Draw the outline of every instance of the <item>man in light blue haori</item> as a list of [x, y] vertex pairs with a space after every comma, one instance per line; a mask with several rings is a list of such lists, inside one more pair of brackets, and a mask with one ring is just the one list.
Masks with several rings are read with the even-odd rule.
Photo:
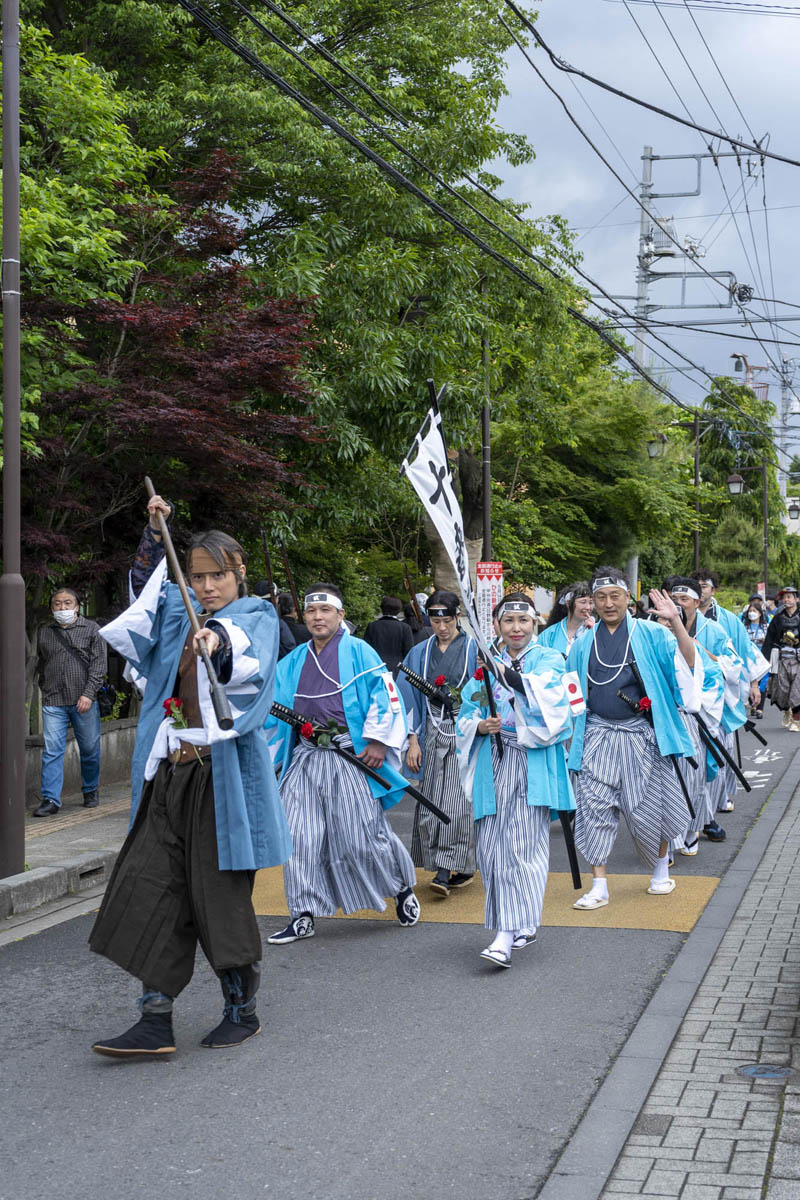
[[400, 752], [408, 742], [405, 709], [388, 668], [366, 642], [351, 635], [345, 625], [343, 599], [336, 585], [322, 582], [313, 586], [304, 597], [304, 618], [312, 637], [278, 663], [275, 701], [303, 715], [311, 728], [323, 729], [323, 740], [334, 742], [388, 782], [385, 788], [345, 757], [273, 717], [268, 723], [270, 748], [281, 767], [280, 787], [295, 850], [283, 870], [290, 924], [267, 939], [272, 944], [289, 944], [315, 935], [315, 918], [367, 909], [386, 910], [385, 897], [393, 897], [399, 924], [410, 927], [419, 919], [419, 905], [413, 891], [415, 872], [409, 853], [391, 827], [384, 811], [399, 802], [408, 784], [399, 772]]
[[575, 776], [576, 813], [575, 844], [592, 867], [593, 887], [573, 905], [577, 910], [591, 910], [609, 904], [606, 864], [616, 837], [621, 811], [642, 862], [653, 872], [647, 892], [652, 895], [667, 895], [676, 885], [669, 875], [668, 843], [685, 833], [688, 811], [676, 759], [693, 755], [694, 747], [678, 710], [699, 711], [704, 667], [685, 629], [678, 609], [666, 592], [650, 592], [652, 608], [669, 623], [669, 629], [655, 622], [633, 619], [627, 611], [631, 593], [625, 575], [614, 567], [600, 567], [589, 580], [599, 620], [590, 634], [573, 643], [566, 669], [577, 672], [586, 702], [587, 712], [577, 718], [568, 763]]

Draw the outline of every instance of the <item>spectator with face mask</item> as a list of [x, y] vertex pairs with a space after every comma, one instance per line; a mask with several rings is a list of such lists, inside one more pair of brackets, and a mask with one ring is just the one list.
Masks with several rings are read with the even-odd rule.
[[[749, 598], [748, 605], [741, 615], [741, 619], [750, 640], [760, 651], [765, 640], [770, 619], [760, 595], [756, 594]], [[769, 676], [765, 675], [760, 683], [760, 699], [755, 706], [751, 705], [750, 711], [752, 716], [757, 719], [763, 719], [763, 710]]]
[[53, 815], [60, 811], [67, 732], [72, 724], [80, 755], [83, 801], [85, 808], [99, 805], [99, 785], [101, 722], [97, 694], [106, 673], [106, 648], [96, 623], [80, 615], [78, 594], [70, 588], [62, 587], [53, 594], [50, 605], [53, 620], [40, 630], [37, 660], [37, 677], [41, 689], [44, 744], [42, 759], [41, 803], [33, 815], [38, 818]]

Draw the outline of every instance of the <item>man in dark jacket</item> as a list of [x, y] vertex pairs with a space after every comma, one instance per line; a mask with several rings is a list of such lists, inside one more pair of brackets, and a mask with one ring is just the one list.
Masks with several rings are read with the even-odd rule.
[[278, 595], [277, 611], [282, 623], [286, 624], [294, 637], [297, 646], [311, 639], [311, 634], [303, 621], [299, 619], [299, 615], [296, 609], [293, 597], [290, 592], [283, 592]]
[[72, 724], [80, 754], [84, 807], [97, 807], [99, 800], [101, 721], [96, 697], [106, 672], [106, 649], [96, 624], [80, 615], [78, 594], [69, 587], [61, 587], [51, 597], [52, 621], [41, 629], [38, 642], [37, 675], [41, 690], [44, 745], [42, 758], [41, 803], [34, 813], [36, 817], [50, 816], [60, 811], [67, 732]]
[[381, 617], [368, 625], [363, 638], [382, 658], [391, 672], [396, 677], [399, 664], [415, 643], [410, 627], [402, 618], [403, 608], [402, 602], [398, 597], [384, 596], [381, 602]]
[[[279, 647], [278, 656], [279, 660], [296, 647], [298, 640], [294, 635], [293, 631], [282, 617], [279, 607], [276, 608], [279, 619]], [[266, 580], [260, 580], [255, 585], [253, 590], [255, 595], [272, 600], [270, 583]]]

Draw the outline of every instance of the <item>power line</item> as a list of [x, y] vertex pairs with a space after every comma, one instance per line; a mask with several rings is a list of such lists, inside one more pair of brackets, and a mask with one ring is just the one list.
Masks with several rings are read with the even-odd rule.
[[696, 130], [712, 138], [720, 138], [732, 146], [754, 154], [768, 157], [795, 166], [800, 166], [800, 161], [768, 150], [762, 146], [750, 144], [727, 135], [721, 136], [718, 132], [699, 125], [621, 90], [573, 66], [557, 56], [546, 43], [536, 27], [512, 0], [503, 1], [510, 8], [559, 70], [570, 74], [574, 74], [611, 93], [673, 121]]
[[[268, 66], [220, 25], [199, 5], [190, 0], [176, 0], [219, 41], [310, 114], [329, 128], [390, 177], [396, 184], [412, 194], [474, 244], [481, 252], [490, 256], [540, 293], [548, 294], [543, 286], [515, 263], [494, 249], [404, 175]], [[590, 329], [622, 358], [653, 388], [686, 412], [694, 411], [651, 376], [604, 328], [570, 305], [565, 305], [568, 315]], [[754, 418], [723, 393], [723, 399], [752, 425], [757, 432], [771, 440], [771, 434]], [[657, 335], [649, 334], [713, 381], [714, 377]], [[529, 256], [539, 263], [560, 282], [569, 283], [542, 259], [515, 242]], [[590, 280], [603, 294], [612, 299], [599, 284]]]
[[[398, 170], [266, 64], [254, 53], [237, 40], [200, 5], [191, 0], [175, 0], [219, 41], [318, 121], [344, 140], [360, 154], [391, 178], [396, 185], [411, 194], [484, 253], [509, 270], [518, 278], [542, 294], [548, 295], [547, 289], [532, 276], [480, 238], [467, 226]], [[565, 309], [569, 316], [591, 330], [632, 367], [634, 371], [654, 388], [682, 409], [690, 411], [688, 407], [655, 379], [613, 338], [600, 326], [571, 305], [566, 305]]]
[[[735, 13], [750, 15], [779, 16], [796, 17], [800, 16], [800, 7], [793, 5], [781, 5], [766, 3], [749, 3], [744, 0], [691, 0], [687, 3], [682, 4], [679, 0], [660, 0], [664, 7], [685, 7], [701, 11]], [[629, 0], [632, 4], [652, 5], [655, 0]], [[625, 0], [604, 0], [608, 3], [621, 3]]]
[[[630, 221], [604, 224], [600, 223], [604, 220], [604, 216], [601, 221], [591, 226], [574, 225], [570, 227], [575, 231], [589, 231], [599, 228], [618, 228], [639, 225], [638, 219]], [[719, 213], [710, 213], [679, 216], [673, 216], [672, 221], [694, 221], [720, 217], [729, 215], [728, 210], [724, 210]], [[773, 212], [800, 208], [800, 204], [791, 205], [769, 206], [768, 211]], [[604, 215], [610, 215], [613, 209]], [[763, 297], [754, 297], [754, 299], [763, 299]], [[620, 204], [628, 197], [623, 197]]]
[[[498, 15], [498, 20], [512, 38], [535, 73], [562, 106], [568, 118], [591, 148], [638, 206], [652, 219], [652, 214], [642, 200], [625, 182], [580, 124], [561, 95], [535, 64], [526, 48], [502, 16]], [[727, 294], [731, 294], [728, 286], [710, 272], [699, 261], [694, 260], [699, 271]], [[664, 236], [676, 246], [682, 255], [685, 249], [665, 226], [661, 226]], [[746, 306], [734, 297], [737, 307], [742, 315], [743, 321], [752, 329], [752, 324], [748, 319]], [[513, 8], [512, 0], [505, 0]], [[765, 349], [765, 353], [769, 358], [769, 352]], [[777, 370], [781, 369], [773, 362]]]
[[693, 12], [689, 0], [683, 0], [684, 6], [694, 25], [720, 78], [753, 140], [757, 140], [754, 132], [742, 110], [732, 90], [711, 49]]

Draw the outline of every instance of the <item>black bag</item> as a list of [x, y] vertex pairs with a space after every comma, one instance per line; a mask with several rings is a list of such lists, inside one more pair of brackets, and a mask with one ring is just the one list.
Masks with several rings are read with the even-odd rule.
[[96, 697], [101, 718], [107, 718], [112, 715], [118, 696], [117, 689], [106, 679], [98, 690]]

